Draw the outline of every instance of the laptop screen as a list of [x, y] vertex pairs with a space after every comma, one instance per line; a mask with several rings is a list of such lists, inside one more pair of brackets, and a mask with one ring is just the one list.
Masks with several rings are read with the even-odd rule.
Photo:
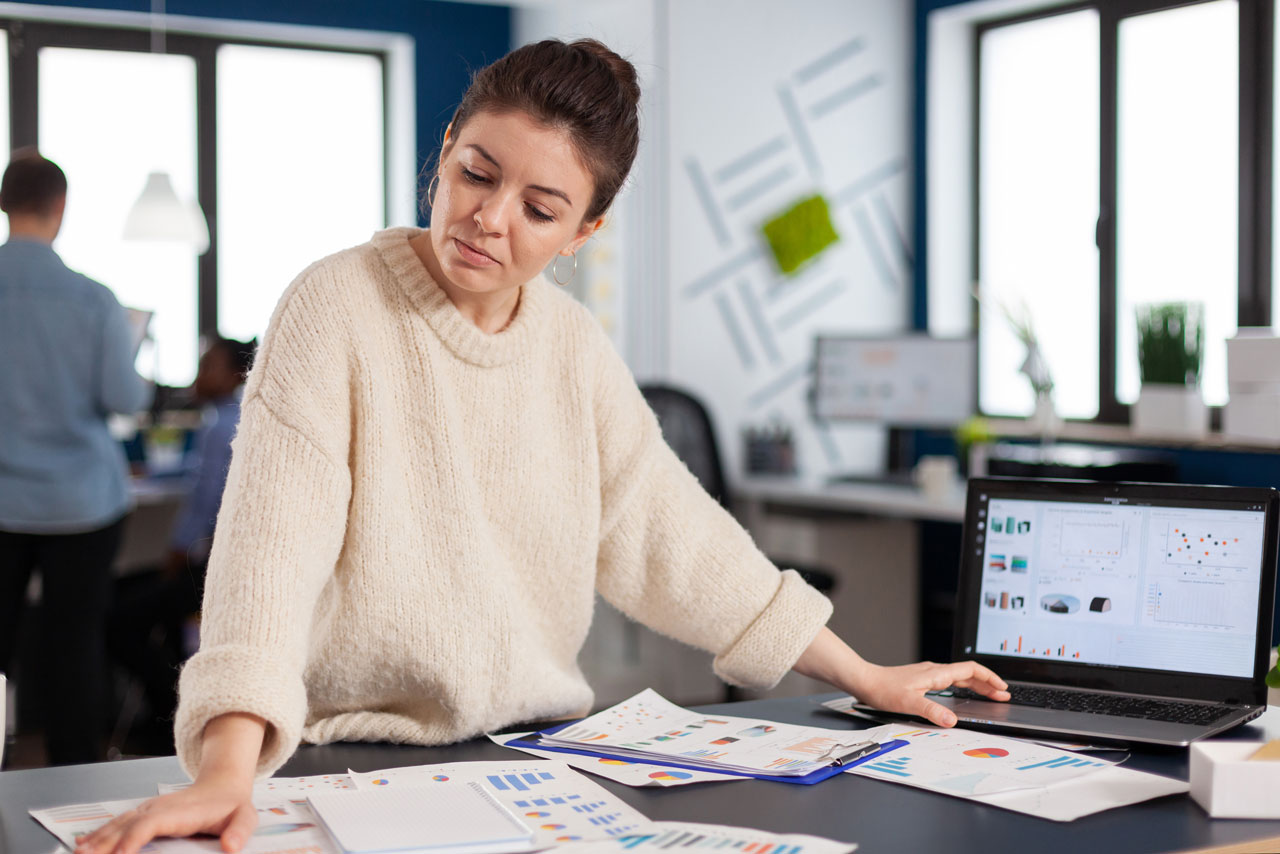
[[1088, 494], [1027, 498], [972, 493], [978, 501], [973, 539], [982, 562], [973, 652], [985, 655], [1250, 678], [1253, 674], [1267, 517], [1265, 505], [1229, 502], [1206, 502], [1199, 506], [1156, 499], [1136, 501]]

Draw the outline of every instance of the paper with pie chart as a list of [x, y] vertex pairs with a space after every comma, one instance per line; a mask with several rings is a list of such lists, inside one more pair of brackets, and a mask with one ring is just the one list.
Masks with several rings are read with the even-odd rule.
[[890, 781], [960, 796], [978, 796], [1018, 790], [1045, 787], [1112, 767], [1115, 763], [1093, 756], [1084, 756], [1034, 743], [965, 730], [890, 725], [866, 731], [878, 740], [901, 739], [908, 744], [877, 759], [852, 768], [849, 773]]
[[536, 847], [543, 848], [567, 842], [610, 839], [648, 830], [652, 823], [634, 808], [560, 761], [535, 760], [527, 762], [479, 761], [403, 767], [364, 773], [351, 772], [350, 776], [358, 790], [405, 787], [421, 788], [426, 785], [476, 782], [504, 805], [534, 832]]
[[558, 760], [578, 769], [633, 787], [669, 787], [701, 782], [741, 781], [750, 778], [694, 769], [680, 769], [641, 762], [614, 758], [583, 756], [513, 745], [509, 742], [530, 737], [531, 732], [489, 735], [491, 741], [541, 758]]

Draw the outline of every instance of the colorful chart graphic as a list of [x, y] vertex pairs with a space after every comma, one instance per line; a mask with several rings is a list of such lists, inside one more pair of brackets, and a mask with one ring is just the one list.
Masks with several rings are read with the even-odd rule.
[[1094, 766], [1099, 767], [1105, 767], [1106, 763], [1080, 758], [1063, 757], [1019, 767], [1015, 770], [1022, 771], [1036, 768], [1059, 769]]
[[598, 763], [609, 765], [626, 765], [635, 764], [624, 760], [605, 758], [600, 758]]
[[909, 766], [911, 761], [910, 757], [899, 757], [884, 760], [874, 763], [870, 763], [862, 767], [901, 777], [911, 777], [911, 773], [905, 770]]
[[776, 727], [765, 725], [757, 725], [740, 731], [737, 735], [741, 737], [759, 737], [776, 731]]
[[840, 744], [836, 739], [818, 736], [803, 741], [793, 745], [782, 748], [787, 751], [811, 755], [818, 757], [823, 757]]
[[450, 778], [446, 775], [433, 775], [431, 780], [439, 782], [448, 781]]
[[580, 841], [583, 838], [581, 836], [569, 835], [564, 836], [555, 837], [555, 841], [560, 842]]
[[692, 778], [692, 774], [685, 772], [673, 770], [664, 770], [651, 773], [649, 777], [656, 780], [683, 780]]
[[386, 786], [390, 784], [390, 780], [383, 778], [380, 778], [372, 780], [372, 784], [376, 786]]
[[1007, 570], [1006, 557], [1004, 554], [993, 554], [989, 556], [988, 564], [988, 568], [993, 571], [1001, 572]]
[[1001, 758], [1009, 756], [1009, 751], [1001, 748], [991, 747], [986, 747], [982, 748], [976, 748], [964, 751], [964, 755], [976, 758]]
[[315, 827], [313, 823], [278, 823], [280, 824], [261, 825], [253, 833], [254, 836], [267, 836], [280, 835]]
[[545, 818], [550, 817], [551, 813], [544, 811], [531, 811], [524, 814], [526, 817], [533, 818]]
[[555, 779], [551, 773], [541, 772], [536, 774], [532, 773], [497, 775], [488, 775], [487, 779], [494, 788], [500, 791], [507, 791], [513, 789], [520, 791], [528, 791], [532, 787]]
[[580, 799], [580, 795], [567, 795], [562, 797], [554, 796], [543, 798], [534, 798], [527, 800], [520, 800], [514, 801], [515, 806], [520, 808], [541, 807], [546, 807], [554, 805], [567, 805], [576, 800]]
[[545, 824], [540, 826], [540, 829], [548, 831], [556, 831], [565, 829], [565, 825], [561, 824]]

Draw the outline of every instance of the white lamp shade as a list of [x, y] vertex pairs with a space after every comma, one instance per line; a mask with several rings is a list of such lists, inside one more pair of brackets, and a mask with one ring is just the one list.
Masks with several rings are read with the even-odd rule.
[[180, 201], [166, 172], [151, 172], [148, 176], [144, 189], [127, 216], [124, 231], [124, 239], [174, 241], [191, 244], [197, 254], [203, 254], [209, 248], [209, 235], [206, 219], [197, 203], [186, 204]]

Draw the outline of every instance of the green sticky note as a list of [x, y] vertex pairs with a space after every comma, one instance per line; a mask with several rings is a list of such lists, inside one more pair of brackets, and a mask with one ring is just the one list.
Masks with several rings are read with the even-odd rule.
[[828, 203], [822, 195], [814, 195], [799, 201], [782, 213], [764, 224], [762, 230], [780, 270], [785, 274], [791, 274], [840, 239], [832, 224]]

